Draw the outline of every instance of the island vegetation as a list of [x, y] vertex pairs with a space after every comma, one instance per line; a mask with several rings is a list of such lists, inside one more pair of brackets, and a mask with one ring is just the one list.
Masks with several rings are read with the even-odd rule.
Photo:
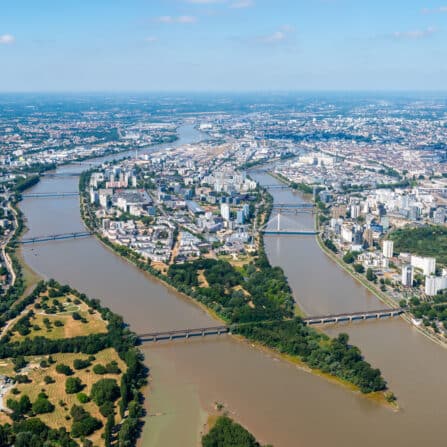
[[[202, 447], [262, 447], [256, 440], [254, 436], [239, 424], [234, 421], [226, 415], [218, 417], [214, 425], [208, 433], [202, 437]], [[268, 447], [272, 446], [264, 446]]]

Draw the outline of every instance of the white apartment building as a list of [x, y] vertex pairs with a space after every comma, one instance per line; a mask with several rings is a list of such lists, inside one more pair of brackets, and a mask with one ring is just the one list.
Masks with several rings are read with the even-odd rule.
[[408, 264], [402, 267], [402, 285], [408, 287], [412, 287], [414, 278], [414, 271], [413, 266], [412, 266]]
[[384, 242], [383, 240], [383, 245], [382, 250], [383, 248], [383, 256], [388, 259], [392, 257], [393, 255], [394, 244], [392, 240], [385, 240]]
[[411, 265], [416, 268], [421, 269], [426, 276], [434, 274], [436, 270], [436, 259], [432, 257], [423, 257], [419, 256], [411, 255]]
[[230, 208], [229, 204], [225, 203], [222, 203], [221, 206], [221, 214], [222, 218], [228, 221], [230, 220]]

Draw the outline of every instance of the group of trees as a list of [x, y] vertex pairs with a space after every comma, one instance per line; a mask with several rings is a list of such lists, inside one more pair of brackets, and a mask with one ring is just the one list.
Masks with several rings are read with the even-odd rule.
[[[21, 312], [27, 305], [32, 304], [46, 289], [54, 289], [61, 295], [70, 294], [83, 301], [92, 309], [98, 312], [107, 323], [107, 333], [54, 340], [39, 336], [31, 340], [27, 337], [20, 341], [12, 341], [7, 334], [0, 342], [0, 358], [15, 358], [19, 360], [24, 356], [35, 355], [49, 355], [57, 353], [72, 352], [82, 353], [90, 355], [88, 360], [77, 359], [73, 363], [74, 369], [82, 369], [91, 363], [92, 355], [104, 349], [113, 347], [126, 365], [126, 371], [122, 374], [120, 386], [115, 379], [101, 379], [92, 386], [91, 398], [98, 406], [102, 414], [107, 418], [107, 435], [109, 444], [115, 435], [113, 418], [115, 409], [114, 403], [119, 399], [118, 408], [121, 415], [124, 419], [116, 434], [116, 446], [122, 447], [135, 445], [141, 425], [140, 419], [143, 414], [141, 388], [146, 382], [147, 370], [143, 363], [143, 356], [137, 348], [137, 337], [125, 326], [121, 317], [101, 306], [98, 300], [91, 299], [68, 286], [63, 286], [53, 280], [38, 284], [34, 291], [12, 310], [9, 315]], [[72, 438], [87, 436], [100, 427], [102, 423], [93, 417], [80, 406], [75, 406], [72, 410], [71, 415], [73, 422], [71, 433], [51, 430], [38, 420], [34, 419], [39, 431], [31, 431], [29, 440], [39, 435], [39, 443], [31, 444], [20, 444], [25, 437], [18, 424], [0, 426], [0, 447], [4, 445], [41, 446], [54, 445], [71, 447], [78, 445]], [[24, 422], [30, 421], [33, 415], [54, 410], [54, 405], [50, 402], [45, 394], [41, 393], [32, 405], [22, 396], [19, 401], [10, 402], [17, 420], [25, 418]], [[71, 376], [74, 372], [70, 365], [58, 364], [55, 369], [60, 373], [68, 375], [66, 382], [66, 392], [71, 393], [78, 393], [78, 401], [84, 400], [80, 396], [83, 385], [79, 379]], [[119, 374], [117, 362], [110, 362], [105, 366], [106, 370]], [[2, 435], [9, 444], [2, 444]]]
[[32, 403], [27, 395], [23, 395], [19, 400], [17, 400], [10, 398], [7, 401], [7, 405], [11, 412], [11, 417], [14, 421], [18, 421], [22, 419], [28, 415], [34, 416], [39, 414], [50, 413], [54, 411], [55, 407], [48, 399], [48, 396], [44, 392], [40, 392], [38, 396], [34, 403]]
[[15, 184], [13, 188], [14, 191], [19, 194], [23, 192], [27, 189], [37, 184], [40, 180], [39, 175], [33, 175], [31, 176], [19, 177]]
[[400, 303], [402, 307], [409, 307], [415, 318], [422, 319], [423, 323], [426, 327], [431, 327], [436, 333], [441, 332], [447, 333], [447, 290], [439, 292], [436, 296], [433, 297], [432, 301], [421, 301], [418, 297], [413, 297], [407, 302], [404, 300]]
[[235, 422], [226, 416], [220, 416], [213, 428], [207, 434], [202, 437], [202, 447], [261, 447], [252, 434], [248, 432], [245, 428]]
[[85, 410], [82, 406], [74, 405], [71, 409], [70, 414], [73, 420], [71, 431], [71, 435], [75, 438], [83, 436], [89, 436], [97, 430], [101, 428], [103, 424], [99, 419], [92, 417], [90, 413]]
[[[210, 259], [202, 259], [182, 264], [175, 264], [170, 266], [166, 280], [180, 290], [185, 292], [212, 308], [230, 323], [243, 323], [284, 318], [293, 315], [293, 301], [290, 289], [283, 272], [279, 267], [273, 268], [260, 257], [256, 264], [249, 264], [239, 271], [226, 261]], [[202, 271], [208, 285], [199, 285], [198, 274]]]
[[73, 440], [65, 428], [51, 429], [38, 418], [28, 418], [11, 424], [0, 425], [0, 447], [9, 447], [13, 445], [16, 447], [44, 447], [56, 445], [62, 447], [77, 447], [78, 443]]
[[405, 228], [397, 229], [390, 233], [390, 237], [394, 242], [394, 251], [398, 253], [403, 252], [407, 252], [422, 256], [431, 256], [436, 258], [439, 263], [446, 265], [447, 263], [447, 228], [443, 226], [431, 225], [427, 225], [415, 228]]
[[336, 338], [331, 339], [327, 336], [303, 324], [302, 319], [296, 318], [292, 320], [261, 323], [257, 325], [244, 325], [236, 326], [234, 331], [252, 340], [258, 341], [276, 349], [282, 353], [297, 356], [312, 368], [317, 369], [351, 383], [355, 385], [364, 393], [383, 390], [386, 388], [386, 383], [382, 377], [379, 369], [372, 368], [370, 364], [364, 360], [358, 348], [350, 345], [346, 334], [341, 334]]

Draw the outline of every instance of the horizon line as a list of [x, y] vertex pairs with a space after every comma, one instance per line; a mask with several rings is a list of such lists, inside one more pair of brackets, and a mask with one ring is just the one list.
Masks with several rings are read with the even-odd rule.
[[445, 89], [350, 89], [278, 89], [261, 89], [229, 90], [225, 89], [221, 90], [216, 89], [198, 90], [176, 90], [172, 89], [152, 90], [69, 90], [22, 90], [0, 91], [0, 95], [15, 95], [38, 94], [48, 94], [46, 95], [59, 94], [73, 95], [80, 94], [275, 94], [332, 93], [354, 94], [359, 93], [413, 93], [434, 94], [438, 93], [447, 94], [447, 88]]

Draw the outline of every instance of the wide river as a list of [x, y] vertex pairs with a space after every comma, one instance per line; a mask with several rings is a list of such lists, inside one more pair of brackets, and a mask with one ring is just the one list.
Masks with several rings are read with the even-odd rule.
[[[447, 351], [431, 342], [400, 319], [386, 321], [350, 324], [327, 330], [334, 335], [340, 331], [349, 333], [352, 342], [360, 347], [368, 361], [380, 368], [403, 409], [396, 413], [340, 386], [301, 370], [290, 364], [228, 336], [147, 345], [143, 347], [151, 374], [151, 385], [147, 395], [149, 411], [144, 430], [142, 444], [146, 447], [195, 447], [199, 444], [201, 428], [216, 401], [222, 402], [228, 411], [263, 443], [272, 443], [276, 447], [301, 446], [430, 446], [445, 445], [447, 435]], [[135, 332], [192, 327], [214, 324], [214, 320], [192, 302], [169, 289], [120, 258], [92, 237], [83, 239], [43, 243], [25, 247], [23, 251], [26, 262], [43, 277], [56, 279], [101, 300], [125, 318]], [[270, 262], [285, 269], [298, 304], [309, 314], [363, 310], [384, 307], [381, 303], [325, 256], [312, 236], [270, 236], [265, 238]], [[77, 197], [24, 199], [21, 204], [29, 230], [27, 236], [83, 230]], [[78, 178], [71, 176], [47, 176], [31, 192], [61, 192], [78, 190]], [[299, 202], [304, 198], [288, 190], [271, 190], [276, 202]], [[180, 139], [175, 145], [199, 140], [201, 136], [189, 126], [180, 128]], [[254, 177], [263, 184], [278, 183], [265, 173]], [[56, 173], [78, 172], [82, 167], [60, 167]], [[290, 217], [301, 223], [308, 224], [309, 217]]]

